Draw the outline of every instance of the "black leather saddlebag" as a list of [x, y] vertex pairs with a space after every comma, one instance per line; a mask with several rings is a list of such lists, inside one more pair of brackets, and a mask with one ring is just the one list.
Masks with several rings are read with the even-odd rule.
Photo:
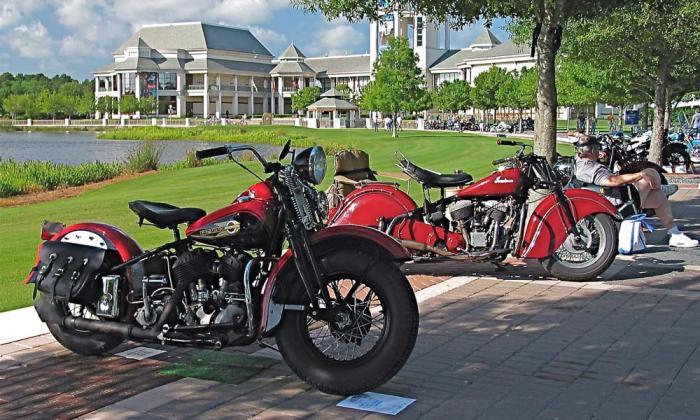
[[35, 284], [35, 289], [47, 295], [53, 300], [69, 301], [74, 303], [87, 304], [95, 304], [99, 295], [101, 286], [96, 277], [105, 270], [105, 255], [107, 251], [103, 249], [83, 245], [54, 241], [47, 241], [42, 244], [40, 255], [40, 263], [34, 268], [33, 280]]

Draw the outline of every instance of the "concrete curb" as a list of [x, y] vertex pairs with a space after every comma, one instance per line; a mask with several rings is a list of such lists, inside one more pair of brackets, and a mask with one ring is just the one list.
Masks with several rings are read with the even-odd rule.
[[47, 326], [39, 318], [33, 306], [5, 312], [0, 312], [0, 345], [45, 334], [49, 332]]

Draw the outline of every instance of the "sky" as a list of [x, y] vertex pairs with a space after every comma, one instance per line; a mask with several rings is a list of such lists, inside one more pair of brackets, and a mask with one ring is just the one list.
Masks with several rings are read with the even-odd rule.
[[[289, 0], [0, 0], [0, 73], [43, 73], [50, 76], [65, 73], [81, 80], [91, 77], [91, 71], [113, 62], [112, 52], [144, 24], [196, 21], [249, 28], [272, 53], [277, 55], [293, 41], [306, 56], [333, 55], [369, 52], [369, 22], [350, 23], [343, 19], [329, 21], [321, 15], [307, 14], [291, 6]], [[452, 31], [451, 48], [466, 47], [482, 27], [478, 24], [459, 31]], [[502, 41], [508, 37], [500, 22], [491, 29]]]

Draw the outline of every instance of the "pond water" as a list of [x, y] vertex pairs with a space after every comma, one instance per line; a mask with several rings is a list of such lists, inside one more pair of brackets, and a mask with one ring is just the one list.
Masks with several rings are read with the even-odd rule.
[[[199, 141], [143, 141], [121, 140], [101, 140], [96, 138], [97, 132], [40, 132], [12, 131], [8, 132], [0, 131], [0, 158], [18, 161], [39, 160], [74, 165], [86, 162], [102, 161], [107, 162], [122, 162], [130, 150], [138, 147], [140, 143], [153, 143], [163, 150], [161, 163], [169, 163], [183, 160], [187, 150], [195, 150], [222, 146], [222, 143]], [[264, 145], [254, 145], [264, 156], [268, 156], [280, 148]]]

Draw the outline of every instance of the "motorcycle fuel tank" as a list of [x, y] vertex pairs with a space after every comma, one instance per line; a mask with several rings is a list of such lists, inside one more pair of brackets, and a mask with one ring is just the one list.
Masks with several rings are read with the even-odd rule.
[[515, 168], [509, 168], [504, 170], [496, 171], [482, 179], [458, 191], [457, 194], [460, 198], [485, 197], [502, 197], [512, 195], [518, 193], [521, 189], [523, 185], [523, 175], [519, 169]]
[[238, 196], [232, 204], [209, 214], [191, 224], [186, 231], [187, 236], [199, 242], [220, 246], [233, 246], [241, 249], [260, 248], [267, 246], [277, 223], [277, 207], [270, 186], [264, 181], [253, 186]]

